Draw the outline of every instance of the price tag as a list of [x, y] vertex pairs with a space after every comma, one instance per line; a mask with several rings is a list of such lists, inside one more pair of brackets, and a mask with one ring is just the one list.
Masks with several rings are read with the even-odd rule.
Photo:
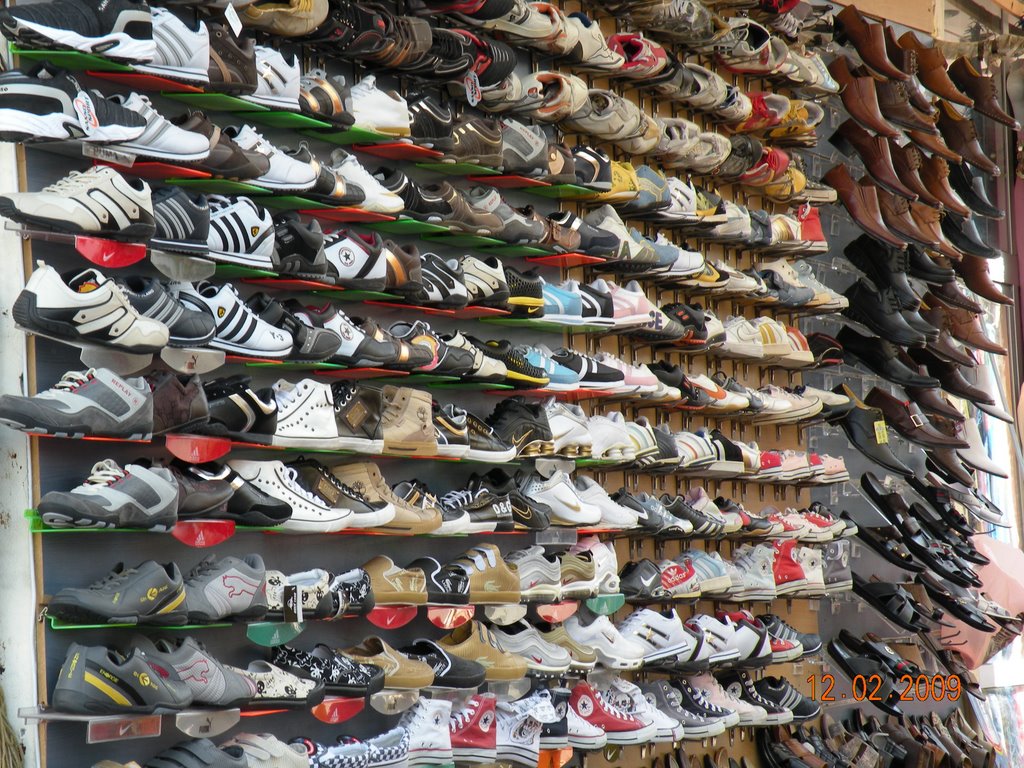
[[162, 719], [160, 715], [123, 718], [104, 718], [89, 722], [87, 726], [87, 743], [91, 744], [131, 739], [159, 737], [161, 735], [162, 725]]
[[229, 3], [225, 9], [224, 16], [235, 37], [238, 37], [242, 31], [242, 24], [236, 10], [233, 5]]
[[283, 614], [285, 623], [297, 623], [302, 622], [302, 610], [301, 591], [296, 585], [286, 585], [283, 591]]
[[464, 78], [463, 83], [465, 88], [467, 100], [470, 106], [475, 106], [482, 100], [482, 94], [479, 79], [475, 72], [470, 71]]
[[83, 143], [82, 148], [83, 156], [89, 157], [129, 168], [133, 166], [136, 160], [136, 156], [132, 153], [107, 146], [103, 146], [90, 143]]
[[889, 440], [886, 424], [884, 420], [879, 420], [874, 422], [874, 426], [876, 443], [880, 445], [887, 444]]

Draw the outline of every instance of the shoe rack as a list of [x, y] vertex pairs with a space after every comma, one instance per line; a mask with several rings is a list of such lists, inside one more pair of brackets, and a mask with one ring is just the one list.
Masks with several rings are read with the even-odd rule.
[[[428, 553], [443, 561], [455, 558], [467, 547], [467, 539], [418, 537], [272, 536], [250, 533], [235, 536], [213, 550], [219, 556], [261, 552], [270, 568], [290, 573], [320, 566], [336, 572], [359, 565], [375, 553], [387, 554], [401, 565]], [[185, 572], [207, 554], [168, 537], [140, 533], [35, 535], [36, 586], [40, 595], [51, 595], [64, 586], [87, 584], [104, 575], [117, 561], [174, 560]], [[709, 494], [734, 498], [756, 513], [767, 506], [801, 508], [816, 499], [870, 523], [871, 508], [851, 484], [823, 491], [793, 486], [596, 468], [585, 470], [612, 492], [620, 487], [652, 493], [683, 493], [693, 484], [704, 484]], [[834, 428], [762, 425], [750, 420], [696, 416], [651, 405], [585, 400], [579, 403], [588, 414], [621, 408], [628, 419], [644, 416], [656, 423], [668, 423], [674, 431], [712, 425], [743, 441], [756, 441], [761, 448], [811, 450], [844, 456], [853, 479], [871, 468]], [[855, 368], [803, 374], [705, 355], [662, 350], [615, 335], [599, 336], [575, 333], [564, 336], [565, 345], [587, 352], [609, 351], [629, 361], [650, 362], [665, 356], [697, 374], [722, 371], [751, 386], [811, 384], [825, 388], [846, 380], [862, 395], [880, 381]], [[110, 455], [122, 461], [163, 456], [160, 446], [84, 443], [69, 440], [30, 440], [34, 495], [77, 485], [95, 460]], [[843, 627], [894, 637], [897, 633], [866, 605], [852, 597], [814, 599], [793, 598], [747, 606], [756, 613], [775, 612], [800, 631], [820, 633], [825, 642]], [[42, 724], [42, 765], [56, 768], [106, 759], [142, 761], [183, 737], [172, 728], [149, 740], [85, 744], [81, 723], [53, 722]], [[374, 734], [393, 724], [396, 718], [367, 709], [343, 725], [326, 726], [300, 710], [242, 722], [244, 730], [272, 732], [284, 739], [299, 735], [330, 742], [337, 733]], [[73, 632], [53, 630], [41, 618], [36, 627], [40, 703], [45, 703], [69, 643], [125, 645], [131, 631], [100, 628]], [[323, 641], [339, 647], [355, 644], [367, 635], [381, 633], [396, 647], [421, 636], [436, 638], [444, 634], [421, 616], [399, 630], [379, 630], [362, 619], [332, 624], [312, 622], [301, 639], [304, 646]], [[655, 304], [683, 301], [707, 304], [718, 316], [771, 314], [804, 330], [839, 328], [835, 320], [810, 319], [741, 302], [669, 289], [642, 282]], [[831, 251], [813, 260], [820, 280], [840, 291], [853, 279], [853, 267], [842, 267], [842, 247], [860, 234], [839, 205], [821, 211]], [[445, 490], [456, 487], [487, 466], [387, 458], [379, 463], [389, 483], [417, 477]], [[34, 392], [79, 366], [76, 349], [43, 339], [30, 340], [26, 390]], [[630, 559], [672, 557], [692, 545], [731, 556], [735, 542], [694, 539], [660, 541], [623, 534], [614, 538], [620, 566]], [[18, 149], [22, 189], [37, 190], [63, 175], [73, 159], [41, 149]], [[246, 642], [240, 627], [203, 629], [200, 639], [220, 661], [242, 666], [265, 651]], [[752, 729], [734, 729], [716, 739], [683, 744], [690, 756], [713, 754], [724, 747], [732, 757], [760, 765]], [[846, 117], [833, 99], [827, 106], [817, 148], [804, 151], [808, 178], [817, 179], [841, 157], [824, 141]], [[672, 750], [671, 745], [653, 745], [573, 757], [577, 765], [643, 767]], [[598, 87], [607, 87], [639, 103], [648, 114], [689, 117], [711, 131], [715, 126], [698, 113], [690, 113], [616, 81], [584, 77]], [[24, 273], [40, 258], [62, 271], [83, 263], [66, 245], [37, 240], [25, 242]], [[763, 674], [784, 676], [809, 695], [808, 677], [824, 675], [830, 668], [820, 655], [795, 664], [769, 666]], [[436, 330], [462, 327], [483, 336], [535, 343], [528, 330], [428, 317]], [[432, 390], [441, 402], [453, 401], [482, 416], [490, 412], [497, 401], [493, 395], [470, 391], [454, 393]], [[751, 251], [705, 243], [704, 252], [742, 270], [762, 260]], [[717, 187], [724, 198], [773, 212], [786, 208], [731, 184]], [[899, 575], [872, 552], [855, 544], [852, 567], [895, 578]], [[502, 190], [511, 205], [533, 204], [544, 214], [563, 206], [585, 211], [583, 203], [542, 201], [516, 190]], [[583, 10], [598, 21], [607, 35], [617, 30], [617, 19], [597, 5], [565, 2], [564, 11]], [[542, 267], [545, 278], [591, 279], [588, 267]], [[246, 372], [262, 387], [278, 378], [272, 370], [228, 366], [213, 375]], [[745, 91], [771, 91], [771, 82], [738, 78], [723, 71], [719, 74]], [[528, 535], [484, 536], [508, 551], [530, 545]], [[260, 128], [275, 145], [294, 146], [297, 137], [286, 129]], [[520, 51], [520, 69], [557, 68], [557, 63]], [[376, 318], [388, 323], [408, 316], [400, 308], [366, 307]], [[711, 613], [722, 604], [702, 599], [692, 606], [678, 605], [680, 613]], [[177, 115], [183, 110], [168, 100], [154, 99], [162, 114]], [[929, 666], [928, 657], [903, 644], [898, 651]], [[403, 81], [380, 75], [382, 86], [406, 89]], [[235, 116], [215, 114], [220, 125], [241, 123]], [[442, 255], [459, 255], [464, 249], [436, 246]], [[417, 181], [426, 174], [408, 166], [409, 175]], [[845, 707], [823, 707], [829, 714], [842, 715]], [[322, 62], [303, 57], [303, 70]], [[644, 234], [656, 235], [656, 227], [644, 225]], [[173, 629], [168, 636], [185, 636], [190, 632]], [[521, 269], [526, 265], [511, 257], [506, 261]], [[557, 335], [543, 341], [557, 347]], [[416, 241], [398, 234], [399, 243]], [[932, 710], [927, 703], [912, 713]], [[629, 614], [625, 606], [615, 618]], [[630, 159], [619, 152], [613, 159]], [[335, 62], [331, 70], [345, 71]]]

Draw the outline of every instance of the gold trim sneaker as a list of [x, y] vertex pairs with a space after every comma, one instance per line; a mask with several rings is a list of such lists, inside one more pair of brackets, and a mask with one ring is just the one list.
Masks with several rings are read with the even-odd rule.
[[398, 566], [386, 555], [378, 555], [361, 566], [370, 575], [375, 605], [425, 605], [427, 601], [426, 579], [422, 569], [405, 569]]
[[368, 529], [386, 533], [409, 534], [422, 534], [434, 532], [441, 526], [442, 520], [439, 510], [431, 506], [416, 506], [406, 502], [393, 491], [384, 480], [377, 466], [370, 461], [334, 466], [331, 471], [341, 482], [357, 491], [372, 503], [383, 502], [392, 504], [395, 509], [395, 517], [386, 524]]
[[369, 636], [359, 645], [344, 649], [341, 653], [357, 663], [373, 665], [384, 670], [384, 687], [394, 689], [420, 689], [432, 685], [434, 681], [434, 671], [430, 665], [410, 658], [390, 646], [377, 636]]
[[480, 605], [518, 604], [521, 598], [519, 574], [514, 565], [507, 564], [503, 559], [500, 549], [495, 544], [483, 544], [472, 548], [451, 563], [465, 570], [470, 579], [470, 603]]
[[457, 628], [449, 635], [440, 640], [440, 645], [451, 654], [460, 658], [478, 663], [485, 668], [487, 682], [516, 680], [525, 677], [527, 670], [527, 662], [520, 656], [502, 651], [497, 642], [487, 627], [479, 621], [473, 620]]

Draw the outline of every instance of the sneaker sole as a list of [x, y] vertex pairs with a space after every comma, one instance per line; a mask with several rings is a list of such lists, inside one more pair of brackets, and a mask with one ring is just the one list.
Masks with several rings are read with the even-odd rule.
[[146, 41], [139, 40], [126, 33], [113, 33], [97, 37], [87, 37], [70, 30], [46, 26], [38, 23], [18, 19], [6, 11], [0, 17], [0, 24], [20, 42], [34, 44], [30, 47], [54, 47], [50, 45], [37, 45], [42, 42], [55, 43], [61, 47], [86, 53], [93, 53], [102, 49], [102, 55], [107, 58], [118, 60], [136, 62], [144, 62], [152, 59], [155, 51], [155, 44], [152, 40]]

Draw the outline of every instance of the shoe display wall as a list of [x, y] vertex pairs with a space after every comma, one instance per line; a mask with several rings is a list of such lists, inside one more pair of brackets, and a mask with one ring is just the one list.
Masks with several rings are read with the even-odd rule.
[[[34, 526], [47, 625], [39, 650], [47, 696], [28, 719], [43, 719], [48, 767], [90, 762], [370, 768], [478, 764], [651, 766], [818, 765], [881, 768], [910, 753], [990, 755], [994, 746], [959, 704], [981, 691], [969, 670], [982, 660], [943, 644], [941, 622], [956, 620], [977, 633], [1019, 634], [1021, 623], [983, 592], [988, 558], [975, 534], [1005, 519], [985, 489], [1008, 470], [986, 450], [992, 424], [1012, 421], [986, 355], [1007, 355], [1013, 295], [986, 266], [1010, 255], [990, 133], [1011, 126], [989, 68], [962, 57], [947, 68], [936, 43], [859, 13], [803, 3], [678, 1], [553, 4], [520, 0], [415, 0], [392, 7], [327, 0], [150, 6], [146, 0], [45, 0], [0, 11], [0, 31], [16, 48], [18, 68], [0, 75], [0, 140], [23, 143], [25, 189], [0, 190], [0, 215], [26, 235], [24, 286], [9, 315], [35, 346], [35, 394], [0, 394], [0, 424], [36, 440]], [[86, 739], [81, 717], [168, 715], [158, 739]], [[903, 675], [953, 680], [963, 698], [900, 699]], [[856, 678], [877, 676], [880, 696], [862, 701]], [[722, 736], [735, 748], [728, 758], [705, 740]]]

